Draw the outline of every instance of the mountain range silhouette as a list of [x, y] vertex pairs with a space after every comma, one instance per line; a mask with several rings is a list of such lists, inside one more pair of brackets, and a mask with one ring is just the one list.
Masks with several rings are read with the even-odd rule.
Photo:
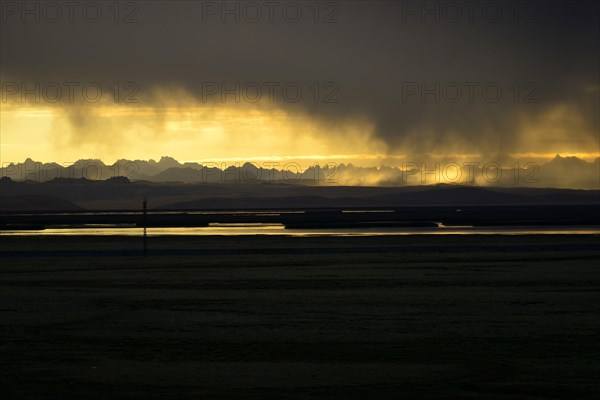
[[[22, 163], [11, 163], [0, 169], [0, 175], [15, 181], [49, 182], [64, 179], [106, 180], [117, 177], [125, 177], [131, 181], [194, 183], [221, 183], [246, 184], [272, 182], [282, 182], [309, 185], [386, 186], [406, 186], [423, 184], [450, 183], [472, 184], [476, 186], [521, 187], [547, 187], [589, 189], [598, 189], [600, 180], [600, 157], [591, 162], [574, 157], [562, 157], [558, 155], [548, 162], [540, 165], [504, 165], [496, 164], [486, 170], [487, 175], [483, 175], [486, 165], [480, 165], [474, 168], [472, 181], [467, 181], [467, 170], [463, 167], [461, 180], [455, 180], [455, 170], [442, 175], [444, 164], [438, 169], [438, 175], [417, 173], [412, 174], [395, 167], [360, 167], [348, 164], [317, 166], [313, 165], [303, 169], [296, 163], [281, 163], [278, 168], [264, 167], [259, 163], [246, 162], [232, 165], [212, 163], [181, 163], [171, 157], [162, 157], [159, 161], [151, 160], [131, 160], [121, 159], [110, 165], [104, 164], [101, 160], [85, 159], [63, 165], [54, 162], [46, 163], [35, 161], [29, 158]], [[499, 166], [502, 170], [496, 180], [495, 166]], [[429, 163], [422, 168], [431, 170], [434, 164]]]

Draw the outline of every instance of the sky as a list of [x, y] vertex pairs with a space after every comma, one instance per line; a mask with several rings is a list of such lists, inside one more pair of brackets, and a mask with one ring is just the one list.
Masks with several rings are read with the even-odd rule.
[[599, 120], [599, 7], [594, 2], [435, 2], [403, 1], [277, 2], [139, 1], [115, 3], [111, 1], [62, 3], [2, 1], [0, 11], [1, 163], [20, 162], [29, 157], [38, 161], [63, 163], [92, 158], [109, 163], [119, 159], [156, 159], [169, 155], [181, 161], [269, 161], [291, 159], [307, 162], [342, 162], [365, 166], [396, 165], [403, 161], [497, 161], [505, 163], [548, 160], [557, 154], [577, 156], [590, 162], [600, 155]]

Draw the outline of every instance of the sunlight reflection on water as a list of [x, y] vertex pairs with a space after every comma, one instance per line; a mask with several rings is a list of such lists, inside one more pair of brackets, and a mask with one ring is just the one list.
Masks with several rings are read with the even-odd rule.
[[[543, 227], [535, 226], [513, 227], [481, 227], [449, 226], [421, 228], [373, 228], [311, 229], [287, 229], [281, 224], [212, 224], [207, 227], [179, 227], [171, 228], [165, 227], [147, 228], [147, 236], [209, 236], [213, 235], [222, 236], [261, 235], [310, 236], [383, 236], [406, 235], [523, 235], [546, 234], [600, 234], [600, 227]], [[133, 227], [115, 227], [89, 226], [77, 228], [68, 227], [52, 228], [41, 230], [10, 230], [0, 231], [0, 235], [6, 236], [143, 236], [143, 228]]]

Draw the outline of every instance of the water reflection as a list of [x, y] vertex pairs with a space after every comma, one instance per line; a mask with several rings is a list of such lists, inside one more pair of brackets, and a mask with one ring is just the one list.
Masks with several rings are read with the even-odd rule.
[[[318, 236], [382, 236], [405, 235], [523, 235], [546, 234], [600, 234], [600, 227], [567, 227], [561, 226], [555, 227], [549, 226], [495, 227], [447, 226], [420, 228], [359, 228], [351, 229], [347, 228], [337, 229], [286, 229], [283, 224], [246, 223], [242, 224], [232, 223], [214, 223], [206, 227], [182, 227], [172, 228], [160, 227], [147, 229], [147, 236], [174, 236], [178, 235], [191, 236], [199, 236], [224, 235], [229, 236], [252, 235]], [[55, 227], [42, 230], [8, 230], [0, 231], [0, 236], [143, 236], [143, 228], [123, 226], [88, 226], [81, 227]]]

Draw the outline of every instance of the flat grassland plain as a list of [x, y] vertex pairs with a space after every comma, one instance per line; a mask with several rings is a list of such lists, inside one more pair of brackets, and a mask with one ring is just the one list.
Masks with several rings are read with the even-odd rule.
[[149, 237], [146, 258], [130, 250], [141, 250], [142, 240], [135, 237], [2, 237], [0, 277], [0, 396], [4, 399], [435, 399], [477, 398], [492, 399], [600, 399], [600, 235], [462, 235], [421, 236], [331, 237], [201, 236]]

